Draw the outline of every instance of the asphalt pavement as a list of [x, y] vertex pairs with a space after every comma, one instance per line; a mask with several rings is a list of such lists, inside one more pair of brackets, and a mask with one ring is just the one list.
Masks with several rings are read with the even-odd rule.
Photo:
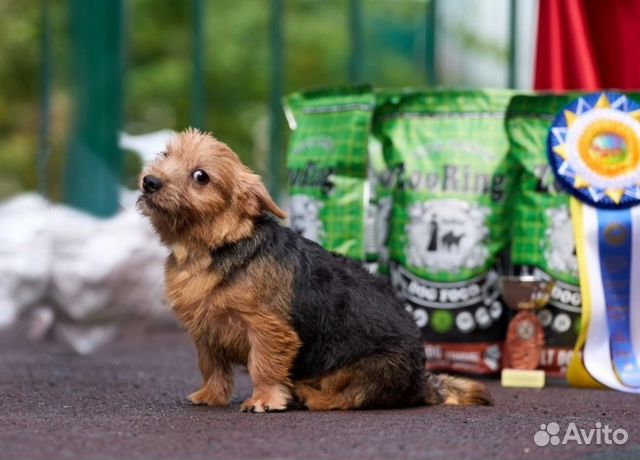
[[[496, 380], [487, 381], [496, 401], [494, 407], [425, 407], [397, 410], [312, 413], [308, 411], [259, 414], [241, 413], [238, 408], [242, 400], [250, 395], [251, 383], [245, 371], [238, 370], [236, 396], [230, 408], [193, 407], [184, 397], [199, 386], [199, 379], [194, 348], [183, 332], [167, 331], [149, 334], [129, 333], [91, 356], [78, 356], [55, 342], [32, 343], [25, 341], [19, 328], [0, 332], [0, 459], [26, 458], [87, 459], [122, 458], [213, 458], [406, 459], [533, 459], [570, 458], [611, 459], [640, 458], [640, 396], [597, 390], [582, 390], [553, 385], [541, 390], [503, 389]], [[606, 444], [605, 426], [612, 430], [624, 430], [629, 438], [623, 445]], [[573, 422], [578, 434], [593, 435], [589, 444], [565, 437]], [[551, 427], [552, 433], [539, 433], [542, 424]], [[554, 422], [559, 426], [557, 438], [553, 437]], [[541, 448], [534, 440], [550, 442]], [[623, 432], [617, 431], [617, 441], [624, 439]]]

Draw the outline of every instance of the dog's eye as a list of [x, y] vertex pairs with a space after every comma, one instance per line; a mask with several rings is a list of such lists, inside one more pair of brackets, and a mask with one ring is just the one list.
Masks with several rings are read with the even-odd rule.
[[205, 172], [201, 170], [196, 170], [192, 175], [192, 176], [197, 183], [201, 184], [205, 184], [209, 182], [209, 177], [206, 172]]

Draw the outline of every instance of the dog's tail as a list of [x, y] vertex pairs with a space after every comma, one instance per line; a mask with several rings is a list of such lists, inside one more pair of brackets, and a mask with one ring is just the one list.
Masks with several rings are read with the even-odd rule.
[[426, 403], [430, 405], [437, 404], [464, 405], [493, 405], [493, 400], [485, 385], [474, 380], [442, 374], [432, 374], [427, 371], [426, 376], [427, 390]]

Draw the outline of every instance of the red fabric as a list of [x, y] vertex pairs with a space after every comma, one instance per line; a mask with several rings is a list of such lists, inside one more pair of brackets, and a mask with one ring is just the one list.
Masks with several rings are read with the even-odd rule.
[[607, 88], [627, 90], [640, 88], [640, 1], [634, 0], [540, 0], [535, 77], [535, 90], [570, 90], [574, 89], [595, 90]]

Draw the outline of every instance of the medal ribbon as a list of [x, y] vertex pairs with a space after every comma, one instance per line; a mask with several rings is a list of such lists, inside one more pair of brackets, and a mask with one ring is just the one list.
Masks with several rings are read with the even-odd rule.
[[[608, 387], [622, 391], [640, 393], [640, 372], [637, 361], [638, 348], [634, 342], [633, 331], [637, 331], [637, 321], [633, 318], [639, 314], [640, 304], [636, 301], [639, 289], [637, 262], [628, 262], [632, 252], [627, 252], [622, 259], [618, 258], [622, 251], [619, 247], [625, 245], [624, 228], [632, 245], [625, 250], [637, 249], [640, 242], [640, 208], [629, 210], [627, 222], [617, 214], [625, 210], [604, 211], [590, 206], [579, 204], [578, 208], [582, 221], [582, 234], [577, 236], [581, 241], [584, 251], [580, 263], [581, 286], [582, 290], [587, 300], [588, 323], [583, 326], [584, 340], [583, 363], [589, 374], [598, 382]], [[583, 379], [576, 383], [584, 385], [587, 380]], [[575, 373], [575, 362], [573, 377], [581, 375]], [[602, 237], [609, 240], [603, 242]]]
[[603, 288], [607, 322], [609, 330], [611, 352], [614, 370], [622, 383], [629, 386], [640, 387], [640, 369], [633, 348], [631, 337], [630, 305], [631, 287], [632, 230], [631, 209], [613, 210], [597, 209], [599, 254], [600, 260], [600, 278]]

